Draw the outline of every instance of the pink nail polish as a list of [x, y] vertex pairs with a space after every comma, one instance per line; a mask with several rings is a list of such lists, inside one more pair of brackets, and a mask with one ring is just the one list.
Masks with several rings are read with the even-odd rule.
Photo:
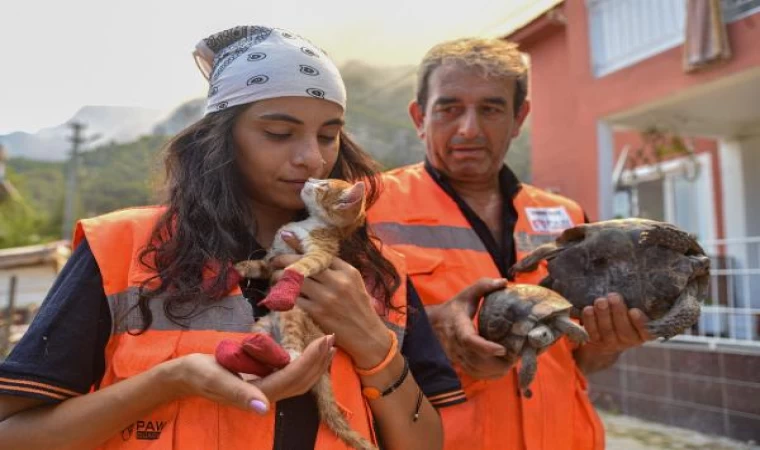
[[250, 405], [251, 409], [252, 409], [261, 414], [267, 413], [268, 407], [264, 402], [255, 399], [251, 401], [249, 405]]

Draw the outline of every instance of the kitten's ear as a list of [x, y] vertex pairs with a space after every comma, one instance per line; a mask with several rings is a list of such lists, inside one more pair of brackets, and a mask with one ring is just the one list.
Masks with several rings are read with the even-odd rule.
[[346, 209], [353, 206], [357, 203], [362, 201], [364, 197], [365, 191], [365, 185], [363, 181], [359, 181], [350, 188], [346, 190], [341, 194], [339, 202], [336, 205], [336, 209]]

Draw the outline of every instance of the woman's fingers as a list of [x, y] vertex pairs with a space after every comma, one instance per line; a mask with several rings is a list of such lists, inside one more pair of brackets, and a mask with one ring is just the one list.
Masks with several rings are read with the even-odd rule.
[[267, 412], [271, 401], [258, 386], [246, 382], [217, 363], [213, 355], [203, 354], [190, 354], [174, 361], [180, 365], [177, 373], [172, 377], [180, 382], [180, 388], [185, 395], [195, 395], [204, 397], [214, 401], [234, 406], [244, 410], [252, 410], [258, 413], [263, 414]]

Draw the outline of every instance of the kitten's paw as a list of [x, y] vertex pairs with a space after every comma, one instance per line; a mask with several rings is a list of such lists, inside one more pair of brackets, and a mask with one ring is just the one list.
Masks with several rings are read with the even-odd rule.
[[291, 309], [295, 306], [295, 302], [299, 294], [304, 278], [304, 276], [294, 270], [286, 269], [283, 275], [280, 279], [271, 289], [268, 295], [260, 304], [266, 306], [269, 310], [276, 311], [287, 311]]
[[225, 339], [218, 344], [215, 350], [215, 357], [217, 362], [223, 367], [232, 372], [250, 374], [256, 375], [262, 377], [269, 375], [273, 372], [273, 368], [248, 355], [244, 350], [242, 344], [233, 340]]
[[286, 366], [291, 360], [289, 353], [277, 343], [274, 340], [270, 335], [262, 333], [256, 333], [243, 340], [242, 346], [244, 351], [251, 357], [275, 369], [280, 369]]
[[239, 262], [234, 265], [235, 270], [240, 276], [244, 278], [261, 279], [267, 278], [266, 268], [264, 262], [259, 260], [248, 260]]

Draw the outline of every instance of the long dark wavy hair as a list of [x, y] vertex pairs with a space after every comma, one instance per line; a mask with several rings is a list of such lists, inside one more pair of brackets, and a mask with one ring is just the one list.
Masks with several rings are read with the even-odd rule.
[[[144, 332], [152, 323], [153, 318], [147, 303], [154, 298], [163, 296], [165, 316], [180, 326], [204, 306], [223, 297], [229, 290], [232, 279], [225, 268], [249, 256], [241, 246], [241, 242], [250, 242], [255, 225], [255, 214], [243, 190], [243, 176], [236, 165], [233, 129], [236, 118], [246, 108], [246, 104], [210, 114], [178, 134], [164, 148], [165, 179], [164, 190], [166, 209], [157, 222], [147, 245], [139, 254], [139, 261], [156, 274], [141, 284], [138, 306], [143, 324], [138, 333]], [[391, 308], [391, 297], [399, 286], [400, 278], [393, 265], [383, 257], [364, 225], [342, 243], [340, 256], [376, 284], [375, 294]], [[379, 192], [378, 167], [372, 158], [345, 134], [341, 131], [338, 157], [330, 177], [351, 181], [364, 180], [367, 185], [367, 208], [375, 201]]]

